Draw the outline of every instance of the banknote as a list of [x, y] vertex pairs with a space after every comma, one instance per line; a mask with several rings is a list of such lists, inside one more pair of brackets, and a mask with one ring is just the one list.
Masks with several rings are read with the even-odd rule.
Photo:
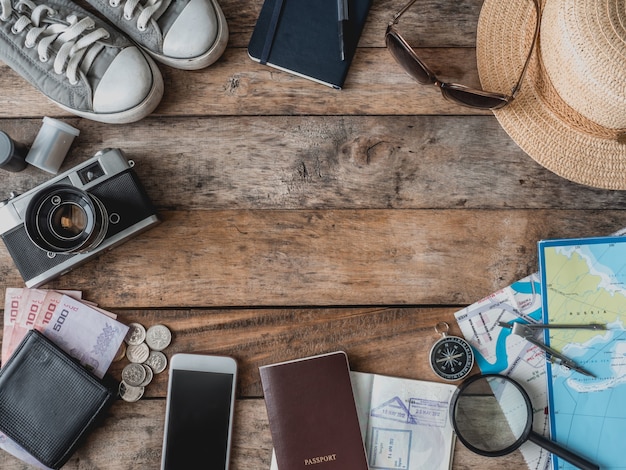
[[52, 313], [64, 295], [70, 296], [77, 299], [82, 299], [81, 291], [69, 290], [58, 291], [43, 289], [15, 288], [7, 288], [5, 296], [4, 325], [1, 358], [2, 363], [5, 363], [30, 329], [43, 330], [43, 325], [49, 321]]
[[116, 320], [116, 315], [98, 307], [96, 303], [83, 300], [81, 291], [61, 291], [42, 289], [16, 288], [7, 288], [5, 296], [4, 325], [1, 358], [3, 364], [7, 361], [29, 330], [36, 329], [51, 339], [89, 369], [101, 378], [107, 370], [124, 340], [128, 327]]
[[36, 319], [35, 324], [35, 328], [39, 331], [43, 331], [44, 327], [49, 323], [52, 318], [54, 313], [59, 305], [64, 294], [61, 292], [51, 290], [46, 293], [43, 307], [39, 313]]
[[23, 448], [14, 441], [4, 434], [0, 432], [0, 448], [11, 454], [22, 461], [31, 466], [43, 470], [53, 470], [48, 467], [44, 465], [32, 456]]
[[102, 378], [108, 369], [123, 341], [128, 331], [128, 326], [67, 295], [63, 295], [59, 303], [56, 307], [49, 322], [43, 325], [41, 332], [58, 346], [80, 362], [84, 366], [93, 372], [97, 377]]
[[18, 288], [7, 288], [5, 294], [4, 316], [3, 333], [3, 338], [1, 354], [1, 360], [3, 365], [5, 363], [9, 356], [8, 352], [10, 339], [21, 308], [23, 298], [23, 294], [26, 289]]
[[35, 328], [35, 321], [42, 307], [46, 295], [46, 291], [38, 289], [23, 289], [20, 308], [10, 336], [6, 339], [8, 342], [7, 358], [10, 357], [29, 330]]

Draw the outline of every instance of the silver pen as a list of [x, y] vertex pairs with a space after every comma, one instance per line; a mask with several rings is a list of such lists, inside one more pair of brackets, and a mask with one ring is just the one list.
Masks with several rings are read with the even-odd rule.
[[348, 10], [348, 0], [337, 0], [338, 20], [338, 30], [340, 45], [340, 56], [342, 61], [346, 60], [345, 59], [345, 53], [344, 30], [344, 21], [347, 21], [349, 19]]

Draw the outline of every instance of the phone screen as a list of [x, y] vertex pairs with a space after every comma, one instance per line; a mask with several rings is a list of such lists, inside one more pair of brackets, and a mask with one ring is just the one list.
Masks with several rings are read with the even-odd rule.
[[226, 373], [195, 371], [172, 369], [171, 386], [164, 461], [164, 470], [177, 470], [191, 468], [202, 468], [218, 470], [226, 469], [228, 458], [229, 424], [231, 412], [234, 374]]

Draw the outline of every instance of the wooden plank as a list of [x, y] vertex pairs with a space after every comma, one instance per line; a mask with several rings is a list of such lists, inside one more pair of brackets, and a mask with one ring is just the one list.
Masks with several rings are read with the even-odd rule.
[[[51, 286], [84, 290], [103, 304], [123, 307], [355, 305], [466, 304], [536, 271], [536, 241], [546, 238], [585, 236], [609, 234], [622, 227], [622, 211], [518, 210], [294, 210], [244, 211], [238, 210], [161, 212], [164, 223], [54, 282]], [[6, 286], [21, 285], [21, 280], [6, 250], [0, 252], [0, 283]]]
[[[540, 166], [519, 149], [491, 116], [354, 116], [331, 117], [302, 116], [239, 117], [177, 118], [151, 118], [132, 126], [113, 126], [77, 119], [66, 120], [80, 131], [62, 169], [66, 171], [105, 147], [120, 147], [137, 163], [136, 170], [158, 208], [173, 210], [230, 209], [370, 209], [375, 208], [422, 209], [469, 208], [502, 209], [550, 208], [575, 209], [584, 201], [585, 209], [621, 209], [626, 203], [626, 192], [599, 190], [569, 182]], [[49, 180], [49, 174], [31, 167], [19, 173], [3, 172], [0, 199], [4, 199], [11, 190], [21, 193]], [[13, 119], [0, 122], [0, 127], [15, 139], [27, 143], [32, 142], [42, 123], [39, 119], [20, 120]]]
[[[109, 417], [90, 435], [64, 467], [64, 470], [78, 470], [87, 468], [91, 470], [117, 470], [154, 469], [159, 468], [161, 452], [165, 406], [165, 400], [147, 400], [137, 403], [115, 403]], [[232, 470], [269, 469], [272, 445], [264, 402], [260, 399], [237, 401], [231, 461]], [[492, 459], [472, 454], [459, 442], [455, 448], [453, 469], [458, 470], [467, 470], [477, 468], [522, 468], [525, 464], [519, 452], [503, 457]], [[26, 470], [27, 466], [3, 451], [0, 455], [0, 466], [5, 470]]]
[[[197, 71], [183, 71], [161, 66], [165, 83], [165, 95], [153, 115], [160, 116], [246, 115], [338, 115], [373, 114], [406, 115], [421, 114], [490, 115], [489, 111], [479, 111], [454, 104], [444, 99], [436, 87], [419, 85], [409, 77], [384, 48], [362, 48], [357, 51], [343, 90], [338, 90], [253, 62], [248, 56], [245, 48], [228, 49], [213, 66]], [[40, 93], [5, 65], [0, 65], [0, 90], [11, 90], [11, 93], [0, 93], [0, 118], [49, 116], [54, 117], [72, 116], [50, 102]], [[428, 63], [433, 63], [435, 71], [443, 77], [450, 76], [460, 83], [471, 85], [477, 82], [474, 50], [470, 49], [423, 50], [419, 54]]]
[[[165, 71], [166, 86], [167, 92], [162, 103], [156, 111], [158, 115], [196, 114], [213, 115], [231, 114], [242, 115], [266, 115], [285, 114], [324, 115], [385, 114], [389, 115], [422, 114], [489, 115], [490, 111], [481, 111], [454, 104], [444, 99], [436, 87], [419, 85], [398, 65], [385, 48], [360, 48], [353, 61], [343, 89], [335, 90], [305, 79], [251, 61], [245, 49], [229, 49], [215, 66], [188, 77], [188, 72], [171, 70]], [[449, 49], [419, 49], [418, 54], [426, 63], [433, 64], [434, 71], [443, 79], [453, 79], [457, 82], [475, 86], [479, 83], [473, 48], [461, 48]]]
[[[112, 310], [119, 314], [119, 320], [125, 323], [138, 322], [147, 327], [158, 322], [165, 324], [173, 331], [173, 342], [165, 351], [168, 357], [180, 352], [190, 352], [235, 357], [239, 366], [238, 396], [249, 398], [263, 396], [258, 368], [263, 365], [339, 350], [347, 352], [353, 370], [432, 381], [442, 381], [430, 369], [428, 358], [430, 349], [439, 336], [433, 329], [438, 322], [445, 321], [451, 325], [451, 333], [461, 335], [453, 315], [458, 309], [453, 307], [435, 308], [390, 307], [362, 308], [292, 308], [270, 309], [232, 309]], [[146, 397], [166, 397], [166, 374], [159, 374], [146, 390]], [[128, 363], [124, 360], [112, 365], [111, 374], [119, 380], [123, 367]]]

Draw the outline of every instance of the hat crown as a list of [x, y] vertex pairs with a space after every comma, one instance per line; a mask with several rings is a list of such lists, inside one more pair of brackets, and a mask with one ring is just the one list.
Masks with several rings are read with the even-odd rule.
[[543, 7], [540, 32], [540, 54], [543, 65], [551, 84], [562, 100], [576, 112], [601, 126], [614, 129], [626, 129], [626, 0], [546, 0]]

